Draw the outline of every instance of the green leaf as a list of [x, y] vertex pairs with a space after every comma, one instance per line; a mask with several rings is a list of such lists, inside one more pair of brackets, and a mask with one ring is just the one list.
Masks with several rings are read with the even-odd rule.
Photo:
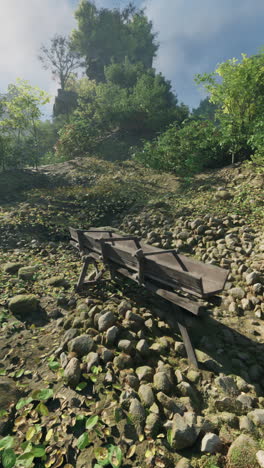
[[52, 370], [56, 370], [60, 367], [60, 363], [57, 361], [53, 361], [49, 362], [49, 368]]
[[90, 442], [87, 431], [78, 438], [77, 443], [77, 447], [81, 450], [82, 450], [88, 446]]
[[117, 446], [110, 445], [109, 447], [110, 455], [109, 460], [113, 468], [120, 468], [122, 461], [123, 456], [122, 453], [121, 449]]
[[98, 423], [99, 417], [97, 416], [91, 416], [91, 418], [90, 416], [86, 422], [86, 429], [90, 430]]
[[30, 468], [34, 459], [34, 455], [32, 452], [28, 452], [21, 455], [17, 458], [16, 465], [19, 465], [23, 467], [24, 468]]
[[172, 446], [173, 440], [172, 433], [172, 429], [168, 429], [167, 434], [167, 440], [170, 446]]
[[0, 440], [0, 451], [4, 449], [8, 449], [13, 447], [14, 441], [14, 437], [8, 436], [6, 436]]
[[44, 403], [41, 402], [37, 405], [36, 410], [37, 412], [43, 416], [47, 416], [49, 415], [49, 411], [47, 407]]
[[76, 390], [81, 391], [85, 388], [86, 388], [87, 384], [87, 382], [81, 382], [76, 386]]
[[34, 455], [34, 457], [39, 458], [44, 456], [46, 452], [45, 451], [45, 447], [41, 445], [33, 447], [32, 452]]
[[4, 416], [8, 415], [8, 411], [7, 411], [3, 409], [1, 410], [0, 411], [0, 418], [4, 417]]
[[110, 456], [108, 449], [105, 447], [97, 447], [99, 448], [95, 448], [94, 452], [98, 463], [101, 466], [105, 466], [109, 464], [109, 454]]
[[24, 373], [25, 372], [24, 369], [22, 369], [18, 370], [15, 374], [15, 377], [18, 378], [20, 378]]
[[6, 370], [4, 369], [0, 369], [0, 376], [5, 376], [6, 374]]
[[53, 396], [53, 390], [49, 388], [47, 388], [45, 389], [37, 390], [32, 393], [32, 397], [34, 400], [38, 400], [43, 401], [47, 400]]
[[25, 406], [26, 406], [33, 401], [32, 397], [31, 396], [26, 398], [21, 398], [16, 405], [16, 409], [19, 410], [23, 408]]
[[2, 458], [2, 462], [3, 468], [10, 468], [14, 467], [16, 460], [16, 456], [14, 452], [14, 451], [10, 448], [3, 450]]

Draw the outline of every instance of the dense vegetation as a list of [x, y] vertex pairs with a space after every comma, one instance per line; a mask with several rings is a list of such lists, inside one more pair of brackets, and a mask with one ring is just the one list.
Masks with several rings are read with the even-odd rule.
[[[40, 106], [48, 100], [47, 94], [21, 80], [9, 86], [8, 93], [0, 97], [0, 162], [2, 169], [71, 159], [82, 156], [96, 156], [110, 160], [123, 160], [133, 157], [145, 166], [160, 170], [170, 171], [180, 176], [189, 176], [204, 169], [217, 167], [251, 158], [262, 169], [264, 155], [263, 120], [264, 98], [263, 90], [264, 50], [249, 58], [243, 53], [241, 60], [231, 59], [219, 65], [213, 73], [195, 76], [195, 81], [206, 89], [208, 97], [201, 102], [197, 109], [189, 110], [187, 106], [179, 102], [171, 87], [171, 83], [153, 68], [153, 62], [158, 50], [158, 45], [152, 24], [145, 15], [144, 11], [130, 5], [122, 10], [97, 8], [92, 1], [82, 0], [75, 13], [77, 26], [69, 38], [57, 35], [50, 39], [49, 45], [42, 45], [39, 57], [44, 67], [50, 70], [60, 87], [54, 106], [53, 121], [41, 121]], [[77, 78], [77, 69], [83, 69], [85, 77]]]

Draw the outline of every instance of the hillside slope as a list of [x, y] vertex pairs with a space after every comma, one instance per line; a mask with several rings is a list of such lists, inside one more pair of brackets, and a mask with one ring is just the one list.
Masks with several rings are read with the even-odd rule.
[[[264, 287], [263, 175], [246, 166], [231, 167], [198, 175], [194, 180], [182, 181], [171, 175], [144, 169], [131, 162], [111, 163], [94, 159], [77, 159], [53, 166], [43, 166], [37, 171], [26, 171], [14, 174], [0, 174], [0, 318], [1, 336], [0, 365], [0, 428], [2, 455], [12, 457], [19, 466], [54, 467], [91, 467], [100, 466], [141, 467], [178, 467], [211, 468], [215, 467], [246, 468], [258, 466], [256, 454], [262, 447], [264, 411], [264, 360], [263, 293]], [[128, 281], [106, 283], [77, 295], [74, 289], [82, 262], [69, 244], [69, 225], [82, 228], [108, 225], [142, 237], [149, 243], [164, 248], [176, 248], [205, 262], [214, 263], [230, 270], [228, 281], [222, 295], [206, 304], [206, 312], [190, 332], [197, 351], [200, 366], [199, 370], [190, 369], [178, 330], [172, 330], [163, 319], [157, 318], [157, 311], [165, 313], [168, 305]], [[100, 326], [100, 317], [107, 312], [110, 319], [104, 328]], [[241, 446], [237, 440], [244, 433]]]

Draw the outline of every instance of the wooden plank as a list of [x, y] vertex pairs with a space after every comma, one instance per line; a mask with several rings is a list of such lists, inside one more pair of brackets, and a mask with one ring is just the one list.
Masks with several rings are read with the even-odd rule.
[[198, 368], [198, 365], [197, 358], [190, 339], [187, 328], [180, 323], [178, 323], [178, 325], [185, 347], [188, 359], [191, 364], [196, 368]]

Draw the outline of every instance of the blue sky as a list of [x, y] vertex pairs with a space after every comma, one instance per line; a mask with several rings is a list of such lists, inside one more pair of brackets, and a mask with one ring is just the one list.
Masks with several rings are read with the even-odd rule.
[[[153, 21], [154, 30], [158, 33], [157, 39], [160, 45], [157, 57], [154, 64], [157, 70], [162, 72], [172, 83], [173, 88], [179, 99], [191, 107], [196, 107], [204, 96], [203, 92], [197, 88], [193, 80], [195, 74], [213, 71], [217, 64], [234, 57], [240, 58], [242, 52], [250, 55], [255, 54], [264, 43], [263, 23], [264, 17], [264, 0], [190, 0], [136, 0], [137, 6], [145, 8], [146, 15]], [[0, 35], [0, 93], [6, 91], [7, 85], [19, 77], [29, 80], [31, 84], [47, 90], [53, 97], [56, 93], [57, 83], [52, 81], [49, 72], [43, 70], [37, 58], [38, 51], [42, 43], [47, 43], [55, 33], [68, 35], [75, 26], [74, 12], [80, 0], [1, 0]], [[110, 8], [124, 6], [129, 2], [125, 0], [95, 0], [96, 5]], [[45, 109], [46, 116], [51, 115], [51, 105]]]

